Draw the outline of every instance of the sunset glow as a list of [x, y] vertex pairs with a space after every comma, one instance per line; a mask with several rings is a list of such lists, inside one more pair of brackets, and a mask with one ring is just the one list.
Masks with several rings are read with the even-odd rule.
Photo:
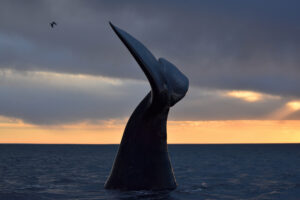
[[227, 95], [235, 98], [239, 98], [246, 101], [251, 102], [259, 101], [262, 97], [263, 96], [259, 93], [254, 92], [250, 91], [231, 91], [227, 93]]
[[[70, 1], [39, 3], [1, 1], [0, 60], [0, 143], [73, 143], [118, 144], [121, 139], [127, 120], [151, 89], [148, 79], [153, 70], [145, 77], [145, 69], [140, 67], [141, 61], [136, 62], [130, 53], [110, 28], [109, 21], [130, 34], [147, 47], [157, 60], [162, 57], [169, 61], [189, 79], [189, 85], [187, 93], [176, 105], [171, 107], [168, 117], [168, 142], [173, 143], [247, 143], [299, 142], [300, 103], [299, 42], [299, 20], [295, 20], [300, 13], [292, 3], [270, 3], [262, 10], [260, 2], [248, 2], [240, 1], [214, 4], [209, 1], [172, 2], [171, 9], [167, 1], [161, 4], [128, 2], [119, 3], [98, 1], [94, 3], [79, 1], [75, 3]], [[181, 91], [177, 86], [183, 83], [173, 71], [167, 72], [167, 68], [159, 68], [168, 78], [157, 76], [154, 80], [162, 78], [163, 92], [169, 91], [172, 99], [176, 99]], [[54, 20], [58, 26], [52, 27], [48, 24]], [[154, 70], [159, 65], [153, 64]], [[231, 3], [236, 6], [232, 10]], [[156, 15], [150, 15], [153, 10]]]
[[226, 92], [226, 95], [230, 97], [236, 98], [249, 102], [254, 102], [259, 101], [265, 99], [278, 99], [281, 97], [265, 94], [261, 93], [252, 91], [243, 91], [237, 90], [239, 91], [232, 91]]
[[288, 102], [287, 105], [288, 106], [294, 110], [295, 111], [300, 110], [300, 101], [291, 101], [293, 102]]
[[[168, 121], [168, 142], [173, 144], [182, 143], [256, 143], [300, 143], [300, 125], [299, 121], [252, 120], [237, 120], [233, 121]], [[2, 123], [0, 123], [0, 143], [18, 143], [75, 144], [119, 144], [126, 124], [126, 120], [118, 121], [113, 120], [107, 121], [99, 121], [99, 124], [90, 124], [89, 122], [56, 126], [39, 126], [27, 124], [19, 120], [11, 121], [6, 120], [2, 117]]]

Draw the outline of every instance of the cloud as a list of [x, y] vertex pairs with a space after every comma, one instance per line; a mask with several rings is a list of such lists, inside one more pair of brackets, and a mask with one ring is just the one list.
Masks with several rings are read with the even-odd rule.
[[287, 105], [288, 106], [292, 109], [296, 111], [299, 110], [300, 110], [300, 102], [298, 101], [290, 101], [292, 102], [288, 102]]
[[285, 115], [285, 119], [290, 120], [296, 120], [300, 119], [300, 102], [299, 100], [297, 101], [291, 101], [286, 104], [286, 105], [289, 109], [291, 112], [290, 111], [286, 117]]
[[229, 97], [241, 99], [248, 102], [254, 102], [261, 101], [269, 99], [280, 99], [280, 97], [278, 96], [274, 96], [266, 94], [250, 91], [229, 91], [224, 94], [225, 95]]
[[[298, 9], [300, 2], [292, 0], [287, 3], [283, 0], [263, 1], [258, 0], [248, 1], [229, 0], [225, 2], [215, 1], [150, 1], [68, 1], [25, 1], [5, 0], [0, 2], [0, 115], [21, 119], [34, 124], [51, 124], [68, 123], [84, 120], [97, 120], [128, 117], [149, 89], [144, 75], [130, 54], [108, 25], [109, 20], [127, 31], [146, 45], [156, 56], [168, 59], [189, 77], [191, 86], [186, 98], [171, 110], [170, 119], [177, 120], [220, 120], [243, 119], [267, 119], [279, 108], [285, 108], [286, 103], [300, 98], [300, 44], [300, 15]], [[263, 101], [246, 102], [242, 97], [234, 98], [227, 93], [233, 91], [249, 91], [258, 95]], [[49, 23], [53, 19], [59, 25], [51, 30]], [[294, 119], [300, 119], [296, 111], [289, 116]], [[266, 98], [277, 96], [281, 98]]]
[[178, 103], [181, 104], [171, 109], [170, 115], [170, 119], [183, 120], [181, 121], [189, 120], [193, 121], [202, 120], [251, 120], [258, 119], [260, 120], [273, 119], [272, 113], [279, 108], [286, 104], [289, 99], [281, 98], [268, 98], [268, 95], [260, 94], [263, 96], [267, 96], [267, 98], [259, 101], [253, 102], [249, 102], [239, 98], [234, 98], [227, 95], [228, 91], [218, 90], [204, 89], [194, 88], [190, 88], [186, 98], [181, 102]]
[[300, 111], [295, 111], [297, 112], [292, 113], [285, 118], [287, 120], [299, 120], [300, 118]]
[[[190, 1], [186, 2], [176, 1], [152, 2], [136, 1], [62, 1], [58, 2], [50, 1], [1, 1], [0, 12], [0, 67], [8, 69], [47, 71], [77, 74], [89, 74], [121, 78], [144, 79], [143, 74], [124, 46], [114, 34], [108, 25], [109, 19], [139, 39], [158, 57], [162, 56], [174, 63], [189, 77], [192, 86], [232, 90], [252, 90], [277, 95], [282, 95], [292, 97], [300, 97], [300, 71], [299, 65], [300, 41], [299, 37], [300, 14], [297, 9], [300, 3], [292, 0], [288, 3], [282, 0], [270, 1], [244, 1], [230, 0], [225, 2], [209, 1]], [[48, 23], [53, 20], [57, 21], [58, 25], [55, 29], [51, 29]]]
[[[138, 81], [86, 75], [77, 75], [47, 72], [22, 72], [11, 70], [2, 70], [0, 73], [0, 115], [13, 118], [20, 119], [28, 123], [43, 125], [55, 125], [88, 121], [91, 123], [98, 123], [102, 120], [126, 120], [150, 89], [149, 84], [145, 81]], [[215, 120], [260, 119], [272, 119], [271, 113], [293, 101], [286, 98], [272, 98], [268, 95], [264, 94], [258, 94], [263, 98], [255, 102], [249, 102], [239, 98], [234, 98], [227, 95], [229, 91], [191, 87], [186, 97], [175, 106], [171, 110], [169, 119], [182, 121], [191, 120]]]
[[29, 72], [25, 73], [20, 73], [16, 71], [3, 71], [0, 74], [0, 115], [22, 119], [26, 122], [37, 124], [61, 124], [95, 119], [99, 120], [103, 119], [107, 120], [117, 118], [121, 119], [127, 117], [147, 92], [150, 88], [143, 82], [114, 80], [108, 78], [94, 77], [79, 75], [58, 74], [46, 72], [44, 73]]

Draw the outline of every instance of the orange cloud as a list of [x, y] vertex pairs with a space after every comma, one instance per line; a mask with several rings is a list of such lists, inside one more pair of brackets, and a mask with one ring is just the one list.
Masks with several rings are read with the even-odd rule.
[[300, 110], [300, 101], [290, 101], [292, 102], [288, 102], [287, 105], [288, 106], [295, 111]]
[[270, 98], [272, 99], [276, 98], [277, 99], [281, 97], [266, 94], [252, 91], [236, 90], [233, 91], [229, 91], [225, 93], [225, 95], [231, 97], [236, 98], [249, 102], [254, 102]]
[[291, 101], [289, 102], [288, 102], [284, 105], [273, 112], [269, 115], [269, 118], [274, 119], [280, 120], [284, 119], [291, 114], [299, 110], [300, 110], [300, 101]]

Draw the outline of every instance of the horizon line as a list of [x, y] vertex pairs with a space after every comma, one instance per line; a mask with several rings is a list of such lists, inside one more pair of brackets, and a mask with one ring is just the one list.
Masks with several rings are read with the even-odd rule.
[[[118, 143], [1, 143], [0, 141], [0, 145], [14, 145], [12, 144], [19, 145], [121, 145]], [[256, 144], [300, 144], [300, 142], [280, 142], [278, 143], [168, 143], [168, 145], [237, 145], [244, 144], [246, 145], [251, 144], [255, 145]]]

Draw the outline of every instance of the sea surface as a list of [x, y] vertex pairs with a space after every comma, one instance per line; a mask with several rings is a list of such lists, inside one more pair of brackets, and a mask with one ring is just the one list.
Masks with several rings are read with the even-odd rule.
[[41, 145], [1, 144], [0, 149], [0, 200], [50, 200], [54, 199], [73, 200], [101, 200], [105, 199], [120, 200], [138, 199], [144, 200], [157, 199], [182, 200], [245, 199], [249, 200], [262, 199], [300, 200], [300, 144], [266, 144], [244, 145], [169, 145], [170, 156], [178, 185], [177, 189], [171, 192], [163, 191], [158, 192], [144, 191], [136, 191], [128, 192], [105, 190], [103, 186], [109, 174], [118, 146], [114, 145]]

